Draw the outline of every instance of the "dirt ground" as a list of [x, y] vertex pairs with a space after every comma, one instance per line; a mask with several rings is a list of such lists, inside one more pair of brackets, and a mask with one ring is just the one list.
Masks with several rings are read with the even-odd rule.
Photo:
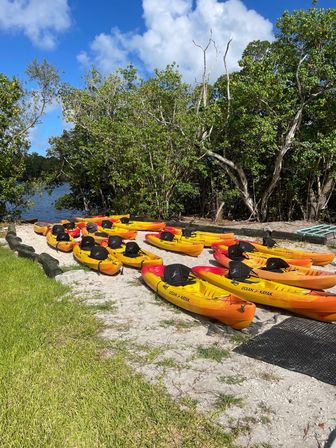
[[[134, 369], [144, 375], [148, 380], [164, 384], [170, 394], [184, 406], [196, 407], [199, 411], [208, 413], [226, 430], [234, 430], [237, 435], [237, 442], [244, 448], [319, 448], [323, 446], [329, 434], [336, 426], [335, 400], [336, 388], [310, 377], [237, 354], [231, 351], [253, 332], [262, 332], [288, 317], [286, 313], [278, 309], [258, 306], [253, 324], [245, 334], [231, 330], [221, 324], [185, 312], [171, 305], [158, 297], [142, 283], [140, 272], [126, 267], [123, 274], [112, 277], [100, 275], [94, 272], [72, 270], [66, 274], [76, 295], [96, 308], [98, 317], [105, 324], [101, 336], [107, 338], [111, 344], [109, 355], [120, 351], [126, 355]], [[19, 225], [16, 232], [25, 243], [33, 246], [37, 253], [46, 252], [57, 258], [62, 266], [76, 267], [72, 254], [63, 254], [48, 247], [44, 238], [33, 233], [33, 225]], [[160, 250], [145, 243], [143, 232], [139, 232], [137, 240], [138, 244], [163, 257], [165, 264], [180, 262], [190, 267], [210, 263], [213, 259], [211, 251], [206, 248], [197, 259]], [[327, 251], [326, 246], [298, 243], [287, 243], [291, 247], [303, 247], [308, 250]], [[284, 223], [282, 230], [293, 230], [294, 223]], [[331, 265], [325, 269], [336, 270]]]

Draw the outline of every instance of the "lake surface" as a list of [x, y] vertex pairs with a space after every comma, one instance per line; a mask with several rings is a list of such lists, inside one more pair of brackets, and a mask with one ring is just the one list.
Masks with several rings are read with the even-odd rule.
[[55, 201], [60, 197], [69, 192], [69, 185], [66, 183], [62, 185], [57, 187], [49, 194], [47, 190], [43, 190], [39, 193], [37, 193], [29, 198], [29, 199], [35, 203], [32, 207], [22, 212], [22, 219], [31, 219], [36, 218], [41, 221], [57, 222], [61, 219], [68, 219], [78, 215], [82, 215], [83, 212], [78, 210], [70, 210], [68, 209], [56, 210], [54, 206]]

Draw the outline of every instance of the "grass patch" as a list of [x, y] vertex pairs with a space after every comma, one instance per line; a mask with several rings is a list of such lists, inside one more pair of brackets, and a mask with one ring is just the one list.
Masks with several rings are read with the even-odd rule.
[[250, 336], [246, 334], [238, 332], [230, 336], [230, 340], [232, 343], [239, 344], [245, 342], [250, 339]]
[[238, 385], [243, 383], [246, 379], [246, 378], [239, 375], [232, 375], [224, 376], [224, 375], [217, 378], [219, 382], [231, 385]]
[[208, 347], [198, 346], [196, 352], [196, 356], [202, 358], [214, 360], [218, 362], [220, 362], [225, 358], [229, 357], [231, 353], [227, 350], [214, 345], [210, 347]]
[[176, 329], [181, 330], [188, 329], [197, 326], [197, 325], [198, 324], [193, 321], [186, 321], [182, 319], [164, 319], [166, 320], [161, 320], [159, 324], [160, 324], [161, 327], [166, 328], [172, 326], [174, 326]]
[[169, 368], [174, 368], [179, 369], [181, 368], [181, 364], [177, 362], [174, 358], [165, 358], [157, 362], [157, 366]]
[[265, 372], [261, 372], [259, 376], [260, 376], [260, 378], [266, 381], [273, 382], [279, 382], [282, 378], [279, 376], [271, 372], [263, 371]]
[[28, 260], [15, 257], [10, 251], [0, 248], [0, 269], [1, 287], [0, 310], [1, 322], [0, 331], [0, 439], [2, 448], [50, 447], [54, 448], [69, 447], [92, 448], [99, 447], [130, 447], [145, 446], [166, 447], [170, 446], [187, 447], [233, 447], [232, 436], [222, 432], [205, 417], [192, 410], [181, 410], [160, 386], [151, 385], [139, 375], [135, 375], [125, 362], [122, 353], [112, 356], [104, 356], [104, 352], [112, 344], [95, 336], [101, 325], [94, 315], [95, 311], [92, 307], [80, 304], [72, 299], [58, 300], [69, 291], [67, 287], [45, 276], [38, 266]]
[[243, 398], [237, 397], [231, 394], [220, 394], [217, 398], [215, 402], [215, 408], [220, 411], [223, 412], [229, 408], [230, 407], [235, 406], [242, 407], [243, 402]]
[[73, 264], [64, 266], [61, 267], [64, 273], [65, 272], [76, 270], [79, 270], [90, 271], [90, 270], [86, 265], [82, 264]]
[[97, 311], [104, 311], [115, 312], [117, 308], [116, 305], [116, 301], [112, 300], [111, 300], [100, 303], [90, 304], [89, 305], [90, 307]]

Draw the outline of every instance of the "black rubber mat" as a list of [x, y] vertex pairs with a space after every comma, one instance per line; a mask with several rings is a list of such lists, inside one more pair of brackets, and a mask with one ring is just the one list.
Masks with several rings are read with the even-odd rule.
[[330, 323], [320, 322], [298, 317], [291, 317], [267, 331], [240, 345], [234, 351], [237, 353], [253, 358], [313, 377], [328, 384], [336, 385], [336, 325]]

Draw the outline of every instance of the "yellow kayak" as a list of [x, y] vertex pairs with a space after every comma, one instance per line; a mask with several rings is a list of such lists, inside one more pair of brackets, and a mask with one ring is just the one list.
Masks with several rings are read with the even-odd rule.
[[[182, 265], [171, 265], [169, 266], [157, 265], [155, 266], [144, 266], [141, 271], [143, 279], [148, 286], [162, 297], [172, 303], [188, 311], [219, 320], [219, 321], [236, 329], [242, 329], [250, 325], [255, 313], [256, 308], [254, 304], [243, 300], [220, 288], [214, 286], [207, 282], [190, 275], [190, 269]], [[182, 276], [173, 273], [177, 266], [179, 272], [182, 272]], [[178, 282], [175, 280], [183, 280]]]
[[308, 258], [312, 259], [313, 264], [318, 265], [326, 265], [332, 262], [335, 257], [335, 253], [311, 252], [301, 250], [275, 246], [271, 247], [268, 247], [262, 244], [257, 243], [253, 241], [251, 243], [255, 247], [257, 251], [270, 255], [274, 257], [280, 257], [289, 259], [294, 258]]
[[73, 237], [64, 231], [64, 227], [61, 225], [55, 225], [46, 233], [46, 239], [49, 246], [57, 250], [64, 252], [71, 252], [75, 244], [75, 241]]
[[116, 221], [121, 219], [122, 218], [129, 218], [130, 216], [130, 214], [124, 214], [120, 215], [116, 215], [104, 216], [98, 215], [91, 217], [76, 217], [75, 219], [76, 221], [91, 222], [100, 222], [103, 220], [112, 220]]
[[156, 234], [145, 234], [145, 240], [149, 243], [159, 248], [170, 251], [181, 253], [192, 256], [199, 256], [205, 246], [201, 243], [182, 241], [174, 236], [176, 235], [169, 232], [163, 232]]
[[[122, 263], [109, 254], [107, 250], [103, 247], [94, 245], [94, 241], [91, 237], [87, 237], [86, 236], [86, 240], [84, 237], [81, 243], [76, 243], [73, 250], [73, 255], [76, 260], [80, 263], [85, 265], [91, 269], [107, 275], [114, 275], [119, 272], [122, 266]], [[92, 240], [89, 245], [89, 238]]]
[[176, 238], [180, 238], [182, 241], [197, 242], [202, 243], [206, 247], [210, 247], [216, 242], [222, 242], [222, 244], [225, 244], [225, 240], [230, 240], [234, 239], [234, 233], [218, 233], [194, 230], [186, 228], [183, 229], [178, 227], [165, 227], [165, 231], [173, 232], [176, 236]]
[[294, 287], [254, 277], [236, 278], [231, 272], [231, 267], [233, 263], [237, 266], [240, 271], [245, 271], [250, 269], [241, 262], [230, 262], [230, 271], [225, 268], [220, 268], [212, 266], [196, 266], [191, 269], [198, 277], [226, 290], [244, 299], [249, 300], [255, 303], [282, 308], [303, 316], [322, 321], [336, 321], [336, 295], [322, 291], [315, 291], [308, 289]]
[[139, 247], [137, 243], [132, 241], [124, 244], [121, 237], [110, 237], [108, 241], [107, 245], [104, 245], [111, 255], [117, 259], [123, 264], [131, 267], [138, 268], [142, 268], [142, 266], [151, 265], [162, 264], [162, 258], [150, 252]]
[[39, 222], [34, 223], [33, 228], [34, 232], [40, 235], [41, 235], [45, 236], [49, 230], [52, 224], [48, 222], [43, 222], [39, 221]]
[[165, 223], [163, 222], [154, 222], [136, 221], [132, 221], [128, 219], [130, 218], [121, 218], [120, 221], [119, 221], [114, 224], [115, 226], [120, 228], [125, 229], [136, 231], [160, 231], [164, 229], [165, 227]]

